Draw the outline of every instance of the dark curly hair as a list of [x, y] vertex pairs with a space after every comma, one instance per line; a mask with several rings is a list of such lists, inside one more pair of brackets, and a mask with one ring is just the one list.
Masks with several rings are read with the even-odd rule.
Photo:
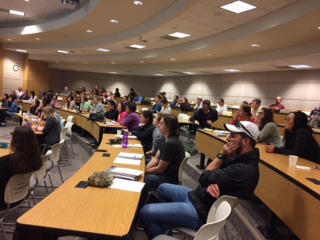
[[14, 170], [15, 174], [21, 174], [38, 170], [41, 168], [42, 164], [41, 154], [39, 144], [36, 136], [34, 132], [30, 127], [24, 126], [19, 126], [14, 129], [10, 146], [12, 152], [10, 156], [14, 166]]

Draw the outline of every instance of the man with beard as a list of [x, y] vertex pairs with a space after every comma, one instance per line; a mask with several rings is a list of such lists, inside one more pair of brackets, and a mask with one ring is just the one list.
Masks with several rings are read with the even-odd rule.
[[163, 234], [168, 230], [168, 226], [191, 228], [197, 230], [206, 223], [206, 219], [211, 206], [219, 196], [226, 195], [234, 196], [240, 199], [245, 199], [251, 196], [255, 189], [259, 179], [259, 170], [258, 166], [259, 160], [259, 151], [255, 146], [259, 133], [258, 127], [254, 123], [246, 121], [236, 123], [238, 125], [232, 125], [226, 124], [225, 128], [231, 132], [226, 143], [213, 161], [207, 167], [200, 177], [198, 187], [194, 190], [182, 186], [164, 183], [159, 186], [158, 192], [160, 203], [145, 205], [140, 212], [140, 216], [143, 221], [145, 231], [150, 239], [158, 235]]

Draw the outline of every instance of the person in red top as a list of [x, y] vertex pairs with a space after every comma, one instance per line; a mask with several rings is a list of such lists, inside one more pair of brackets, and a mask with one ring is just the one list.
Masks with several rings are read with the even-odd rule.
[[282, 98], [279, 96], [275, 98], [275, 103], [270, 105], [269, 108], [270, 109], [274, 112], [279, 112], [280, 110], [285, 108], [285, 107], [282, 103]]
[[239, 108], [237, 112], [233, 114], [233, 119], [232, 124], [233, 126], [236, 122], [236, 121], [240, 122], [241, 121], [246, 121], [253, 122], [253, 119], [251, 117], [251, 110], [250, 106], [242, 104]]

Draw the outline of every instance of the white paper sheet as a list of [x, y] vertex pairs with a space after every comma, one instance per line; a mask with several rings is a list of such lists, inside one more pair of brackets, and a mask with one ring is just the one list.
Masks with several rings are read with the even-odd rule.
[[117, 157], [114, 161], [114, 163], [124, 164], [135, 165], [139, 165], [141, 164], [141, 160], [138, 160], [126, 158]]
[[145, 183], [141, 182], [134, 181], [117, 178], [116, 177], [113, 181], [112, 186], [111, 184], [110, 188], [115, 189], [123, 190], [128, 191], [137, 192], [141, 192], [142, 188], [144, 187]]

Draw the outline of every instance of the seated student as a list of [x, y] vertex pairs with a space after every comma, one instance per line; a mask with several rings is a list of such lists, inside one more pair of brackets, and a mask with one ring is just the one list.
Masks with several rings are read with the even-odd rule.
[[273, 145], [266, 145], [265, 149], [267, 153], [275, 153], [287, 155], [294, 155], [314, 162], [320, 164], [320, 150], [319, 145], [313, 136], [313, 132], [308, 123], [308, 119], [306, 114], [302, 112], [297, 111], [297, 112], [290, 112], [285, 120], [285, 126], [284, 124], [285, 131], [285, 135], [283, 140], [284, 142], [284, 147], [277, 147]]
[[171, 114], [171, 109], [168, 102], [166, 98], [163, 98], [161, 101], [162, 107], [160, 111], [162, 113], [167, 114]]
[[30, 112], [32, 115], [37, 115], [36, 112], [36, 111], [38, 108], [40, 104], [40, 101], [37, 99], [31, 103]]
[[127, 114], [125, 105], [122, 103], [118, 103], [117, 108], [118, 113], [119, 113], [117, 122], [120, 124], [123, 122]]
[[262, 108], [261, 104], [261, 100], [259, 99], [253, 99], [251, 103], [249, 105], [251, 108], [252, 119], [255, 120], [259, 112], [261, 112], [261, 108]]
[[179, 129], [178, 120], [176, 116], [169, 114], [165, 114], [162, 118], [159, 123], [159, 127], [160, 133], [164, 135], [165, 140], [157, 152], [155, 157], [152, 157], [151, 161], [146, 165], [145, 176], [145, 185], [143, 189], [143, 193], [142, 200], [146, 194], [146, 192], [152, 189], [157, 189], [161, 183], [167, 183], [178, 184], [178, 173], [180, 164], [185, 157], [185, 151], [183, 146], [179, 138]]
[[91, 113], [97, 113], [103, 115], [105, 114], [105, 110], [104, 107], [100, 101], [99, 103], [98, 96], [94, 96], [92, 101], [93, 103], [91, 111]]
[[257, 142], [264, 142], [268, 144], [269, 145], [273, 145], [277, 147], [281, 147], [282, 146], [281, 137], [279, 130], [273, 118], [273, 114], [271, 110], [267, 108], [261, 108], [257, 114], [256, 116], [255, 123], [258, 127], [260, 132]]
[[237, 112], [233, 114], [233, 118], [232, 125], [236, 123], [238, 121], [248, 121], [253, 122], [253, 119], [251, 117], [251, 110], [250, 106], [246, 105], [240, 105], [240, 106]]
[[140, 140], [143, 147], [144, 153], [149, 152], [147, 151], [151, 150], [153, 141], [153, 132], [155, 128], [155, 127], [153, 124], [153, 115], [151, 111], [143, 111], [140, 118], [141, 122], [137, 131], [137, 136], [138, 140]]
[[19, 100], [24, 93], [21, 87], [17, 87], [19, 88], [15, 91], [17, 96], [17, 100], [18, 98]]
[[30, 95], [29, 93], [30, 97], [29, 100], [30, 102], [34, 102], [37, 98], [37, 96], [36, 96], [34, 91], [30, 91]]
[[179, 107], [179, 103], [178, 102], [179, 96], [178, 95], [174, 95], [173, 102], [170, 103], [170, 108], [175, 108]]
[[43, 109], [40, 126], [32, 126], [32, 128], [36, 131], [42, 131], [44, 135], [39, 135], [38, 138], [40, 146], [41, 144], [52, 145], [56, 143], [59, 143], [60, 139], [61, 125], [58, 120], [54, 113], [53, 109], [51, 106], [47, 106]]
[[9, 98], [8, 94], [5, 93], [5, 95], [4, 93], [1, 101], [1, 107], [4, 108], [9, 108], [8, 105], [8, 98]]
[[4, 195], [6, 186], [9, 180], [13, 175], [18, 174], [22, 174], [31, 172], [36, 171], [40, 169], [42, 165], [41, 154], [36, 136], [34, 132], [30, 128], [26, 126], [19, 126], [14, 129], [10, 145], [10, 153], [1, 157], [0, 158], [0, 209], [1, 211], [6, 209], [7, 205], [4, 201]]
[[25, 90], [23, 94], [20, 96], [19, 100], [26, 101], [30, 99], [30, 98], [28, 90]]
[[14, 101], [18, 99], [17, 94], [16, 96], [16, 91], [15, 90], [11, 90], [11, 92], [9, 96], [10, 97], [11, 96]]
[[61, 93], [61, 95], [69, 95], [70, 93], [70, 91], [66, 85], [64, 89]]
[[89, 100], [85, 97], [81, 97], [80, 110], [82, 113], [86, 113], [91, 112], [92, 107], [88, 101]]
[[108, 100], [107, 102], [108, 110], [105, 114], [105, 118], [116, 121], [118, 121], [119, 112], [118, 111], [116, 108], [116, 105], [114, 101], [112, 100]]
[[138, 95], [134, 90], [133, 88], [130, 88], [129, 94], [126, 96], [131, 97], [131, 98], [133, 102], [135, 98], [139, 96]]
[[224, 112], [228, 111], [227, 105], [224, 104], [224, 100], [223, 98], [219, 98], [217, 103], [217, 107], [216, 110], [218, 113], [218, 115], [222, 115]]
[[187, 98], [185, 97], [182, 98], [182, 104], [181, 102], [180, 107], [181, 111], [189, 111], [193, 108], [190, 106], [190, 104]]
[[40, 102], [37, 109], [35, 110], [35, 114], [33, 115], [37, 115], [39, 118], [41, 115], [44, 107], [46, 107], [46, 105], [45, 101], [40, 101]]
[[275, 103], [270, 105], [269, 108], [274, 112], [279, 112], [280, 110], [285, 108], [285, 107], [282, 103], [282, 98], [279, 96], [275, 98]]
[[258, 127], [253, 123], [244, 121], [238, 126], [226, 124], [226, 127], [231, 133], [226, 143], [213, 161], [208, 165], [199, 178], [199, 184], [197, 188], [193, 190], [184, 186], [169, 184], [161, 184], [158, 189], [160, 203], [148, 204], [141, 209], [140, 214], [146, 234], [151, 239], [158, 235], [163, 234], [168, 230], [169, 226], [190, 228], [197, 230], [205, 223], [209, 211], [212, 205], [219, 196], [226, 195], [234, 196], [240, 199], [245, 199], [250, 197], [253, 193], [258, 183], [259, 177], [259, 150], [255, 148], [256, 140], [259, 134]]
[[91, 92], [90, 97], [97, 96], [101, 95], [100, 94], [100, 91], [97, 85], [95, 85], [93, 90]]
[[201, 96], [197, 96], [196, 103], [194, 107], [193, 108], [194, 110], [198, 110], [198, 109], [202, 108], [202, 100]]
[[50, 105], [48, 106], [52, 107], [54, 114], [61, 126], [61, 128], [65, 127], [62, 125], [62, 118], [59, 112], [57, 112], [55, 106], [54, 105]]
[[45, 106], [50, 104], [52, 100], [54, 95], [53, 94], [53, 90], [49, 89], [46, 94], [43, 100], [41, 100], [45, 102]]
[[162, 133], [160, 132], [159, 127], [159, 123], [162, 118], [165, 114], [158, 112], [156, 116], [153, 119], [153, 124], [155, 127], [152, 137], [153, 137], [152, 149], [150, 151], [146, 152], [146, 155], [155, 156], [155, 155], [159, 149], [162, 141], [163, 141], [164, 138]]
[[52, 99], [49, 105], [54, 105], [55, 107], [59, 107], [60, 105], [59, 101], [57, 99], [57, 95], [54, 95], [52, 98]]
[[136, 135], [139, 127], [140, 121], [141, 123], [139, 116], [135, 113], [136, 109], [136, 105], [134, 103], [130, 103], [126, 108], [127, 115], [121, 124], [121, 125], [126, 126], [131, 134]]
[[116, 88], [115, 90], [114, 97], [120, 97], [121, 95], [119, 91], [119, 88]]
[[196, 131], [197, 128], [202, 128], [200, 129], [207, 128], [211, 128], [212, 123], [216, 121], [218, 119], [218, 115], [216, 110], [211, 108], [210, 105], [211, 104], [210, 100], [204, 100], [202, 104], [202, 108], [197, 110], [191, 120], [192, 121], [194, 122], [194, 130]]
[[74, 100], [73, 96], [68, 95], [70, 96], [67, 97], [67, 101], [65, 105], [65, 108], [73, 110], [74, 108], [75, 110], [76, 105], [74, 101]]
[[9, 109], [6, 111], [0, 111], [0, 118], [1, 126], [5, 126], [5, 117], [8, 116], [13, 116], [14, 113], [18, 113], [19, 109], [19, 108], [16, 102], [15, 103], [12, 97], [13, 96], [9, 96], [8, 101], [8, 105]]
[[160, 95], [156, 95], [155, 98], [155, 103], [152, 108], [151, 112], [155, 114], [156, 113], [161, 111], [162, 106], [161, 101], [161, 97]]

